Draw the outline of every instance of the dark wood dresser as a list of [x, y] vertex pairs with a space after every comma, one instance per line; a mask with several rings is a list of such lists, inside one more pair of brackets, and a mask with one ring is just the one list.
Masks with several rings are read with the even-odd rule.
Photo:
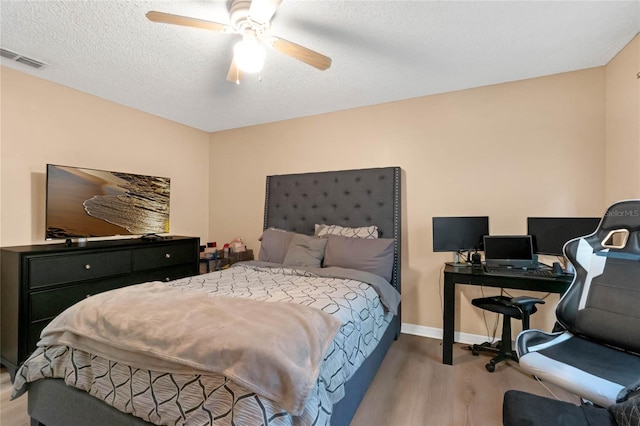
[[8, 369], [12, 379], [18, 367], [36, 347], [42, 329], [58, 314], [70, 306], [90, 295], [125, 286], [155, 280], [166, 281], [199, 274], [199, 238], [172, 236], [155, 240], [133, 239], [98, 241], [90, 241], [83, 245], [48, 244], [27, 246], [7, 247], [1, 249], [0, 292], [0, 362]]

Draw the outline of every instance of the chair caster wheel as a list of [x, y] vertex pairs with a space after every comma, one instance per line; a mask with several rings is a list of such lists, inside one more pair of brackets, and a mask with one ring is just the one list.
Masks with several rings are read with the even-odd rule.
[[479, 356], [479, 352], [476, 350], [472, 349], [471, 351], [473, 356]]
[[489, 363], [485, 365], [485, 369], [486, 368], [488, 372], [494, 372], [495, 370], [495, 364]]

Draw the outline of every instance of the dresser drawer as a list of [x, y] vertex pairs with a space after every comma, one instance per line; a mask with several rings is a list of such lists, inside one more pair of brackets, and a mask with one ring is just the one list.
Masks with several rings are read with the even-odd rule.
[[68, 255], [57, 255], [33, 258], [29, 260], [29, 288], [35, 288], [94, 279], [122, 274], [127, 274], [131, 272], [131, 250], [120, 250], [118, 251], [105, 251], [98, 253], [92, 253]]
[[197, 254], [196, 247], [192, 244], [177, 244], [173, 245], [168, 245], [136, 249], [133, 252], [133, 271], [140, 271], [159, 268], [191, 262], [195, 264], [195, 260], [197, 260]]
[[[1, 247], [0, 264], [0, 361], [12, 376], [34, 349], [42, 329], [58, 314], [87, 296], [117, 288], [153, 280], [165, 281], [198, 274], [199, 239], [195, 237], [172, 236], [151, 242], [138, 238], [90, 241], [83, 245], [69, 244], [53, 244], [7, 247]], [[136, 268], [134, 272], [134, 253]]]
[[70, 306], [80, 301], [88, 296], [128, 285], [132, 282], [130, 277], [124, 277], [127, 279], [111, 279], [70, 286], [49, 290], [34, 292], [30, 295], [30, 308], [31, 320], [34, 321], [51, 318], [57, 315]]
[[198, 265], [194, 263], [192, 264], [183, 264], [163, 269], [142, 271], [135, 274], [136, 280], [141, 282], [154, 281], [163, 281], [165, 282], [191, 276], [198, 275]]

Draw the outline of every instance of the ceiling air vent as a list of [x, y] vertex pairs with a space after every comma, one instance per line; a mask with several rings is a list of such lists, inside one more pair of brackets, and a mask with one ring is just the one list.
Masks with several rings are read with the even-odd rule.
[[13, 60], [18, 57], [21, 55], [19, 55], [3, 48], [0, 48], [0, 56], [4, 57], [5, 58]]
[[36, 69], [42, 69], [48, 66], [48, 64], [22, 55], [0, 47], [0, 56], [16, 62], [18, 62]]

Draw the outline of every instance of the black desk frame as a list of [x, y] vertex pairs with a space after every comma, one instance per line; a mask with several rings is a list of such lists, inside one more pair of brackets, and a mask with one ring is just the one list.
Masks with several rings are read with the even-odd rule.
[[446, 265], [444, 272], [444, 307], [443, 330], [443, 364], [452, 365], [452, 356], [454, 339], [455, 317], [455, 288], [456, 284], [472, 285], [502, 288], [516, 289], [563, 294], [567, 290], [573, 279], [573, 275], [566, 275], [545, 279], [522, 277], [508, 277], [484, 274], [482, 268], [462, 267]]

